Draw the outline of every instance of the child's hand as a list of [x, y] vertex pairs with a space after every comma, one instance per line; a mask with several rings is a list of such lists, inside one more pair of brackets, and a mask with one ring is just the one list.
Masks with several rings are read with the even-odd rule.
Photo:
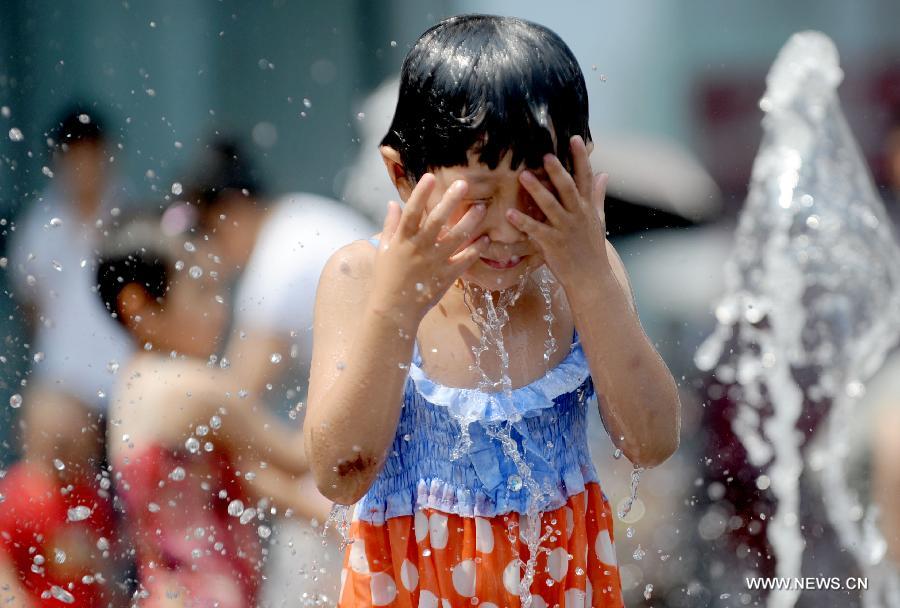
[[564, 287], [577, 284], [586, 274], [595, 278], [597, 272], [610, 268], [607, 250], [604, 205], [605, 193], [608, 177], [605, 173], [593, 177], [585, 143], [579, 135], [570, 140], [575, 175], [569, 174], [556, 156], [548, 153], [544, 158], [544, 167], [559, 197], [550, 191], [528, 170], [520, 173], [520, 182], [529, 193], [547, 218], [544, 223], [512, 208], [507, 213], [507, 217], [514, 226], [525, 233], [538, 245], [549, 268]]
[[418, 182], [402, 211], [396, 202], [390, 201], [375, 262], [373, 291], [378, 309], [398, 320], [415, 321], [415, 327], [427, 311], [438, 302], [457, 278], [468, 268], [477, 261], [486, 248], [489, 240], [485, 235], [473, 243], [472, 236], [485, 214], [484, 204], [473, 205], [453, 227], [444, 226], [462, 201], [467, 190], [467, 183], [461, 180], [454, 182], [431, 211], [426, 211], [426, 206], [435, 184], [435, 177], [427, 172]]

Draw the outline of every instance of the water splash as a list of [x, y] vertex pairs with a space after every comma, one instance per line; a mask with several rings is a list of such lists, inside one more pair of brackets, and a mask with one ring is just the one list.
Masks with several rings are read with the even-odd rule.
[[539, 287], [545, 303], [545, 312], [543, 319], [547, 322], [548, 328], [548, 337], [545, 341], [545, 351], [543, 356], [545, 363], [549, 364], [550, 358], [557, 350], [557, 342], [552, 332], [552, 325], [555, 318], [552, 309], [552, 297], [551, 288], [555, 283], [555, 279], [547, 266], [542, 266], [540, 273], [540, 282]]
[[[848, 491], [841, 455], [847, 450], [844, 429], [860, 391], [851, 389], [862, 385], [882, 365], [887, 349], [897, 341], [900, 324], [900, 252], [866, 166], [841, 111], [835, 90], [843, 77], [834, 45], [823, 33], [805, 32], [794, 35], [780, 52], [767, 77], [767, 92], [759, 104], [764, 113], [764, 137], [753, 167], [750, 191], [735, 234], [735, 249], [726, 265], [726, 294], [716, 309], [718, 328], [697, 353], [695, 361], [700, 369], [715, 370], [721, 382], [741, 384], [744, 397], [733, 425], [754, 466], [765, 467], [778, 505], [766, 533], [777, 559], [777, 577], [800, 577], [804, 541], [799, 528], [799, 479], [803, 470], [802, 437], [796, 428], [805, 400], [830, 399], [831, 409], [825, 430], [828, 446], [822, 481], [828, 497], [824, 505], [843, 545], [852, 552], [871, 585], [862, 598], [866, 606], [898, 605], [895, 575], [885, 575], [881, 536], [875, 526], [851, 520], [852, 494]], [[769, 594], [768, 606], [794, 606], [800, 591], [783, 589]], [[813, 384], [799, 381], [799, 372], [816, 378]]]
[[[515, 287], [497, 292], [491, 292], [472, 284], [463, 283], [464, 301], [474, 322], [480, 331], [480, 343], [472, 348], [474, 361], [470, 368], [480, 374], [477, 390], [489, 392], [501, 391], [510, 397], [512, 391], [512, 383], [509, 374], [509, 354], [506, 348], [502, 333], [509, 321], [509, 310], [522, 296], [529, 278], [529, 274], [523, 274]], [[517, 566], [525, 571], [519, 582], [519, 593], [522, 608], [531, 608], [533, 601], [531, 585], [535, 577], [538, 557], [541, 551], [550, 552], [541, 545], [552, 535], [552, 529], [541, 535], [541, 511], [548, 492], [540, 487], [525, 459], [525, 447], [520, 448], [512, 433], [516, 420], [506, 420], [501, 422], [481, 423], [487, 436], [499, 443], [504, 454], [516, 467], [517, 475], [511, 477], [509, 481], [524, 488], [528, 496], [525, 518], [525, 529], [520, 533], [529, 550], [529, 557], [527, 561], [517, 557]], [[552, 334], [552, 302], [550, 288], [554, 281], [548, 269], [542, 267], [539, 287], [547, 310], [543, 318], [548, 321], [549, 338], [545, 343], [545, 362], [556, 347], [556, 341]], [[460, 419], [460, 437], [452, 453], [455, 459], [472, 447], [469, 427], [476, 420]], [[489, 377], [482, 367], [481, 356], [493, 347], [500, 359], [500, 377], [496, 380]]]
[[350, 517], [350, 512], [351, 506], [334, 503], [330, 511], [328, 517], [324, 523], [322, 532], [323, 544], [325, 544], [325, 538], [329, 527], [333, 525], [341, 537], [341, 542], [338, 550], [343, 553], [348, 546], [354, 542], [350, 535], [350, 528], [351, 524]]
[[646, 470], [642, 467], [635, 466], [631, 473], [631, 480], [630, 495], [619, 507], [617, 511], [618, 518], [624, 521], [628, 514], [630, 513], [637, 498], [637, 491], [642, 473]]

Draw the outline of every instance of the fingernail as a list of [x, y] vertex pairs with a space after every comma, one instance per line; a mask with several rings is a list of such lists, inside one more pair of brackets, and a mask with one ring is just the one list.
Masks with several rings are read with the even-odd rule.
[[543, 156], [543, 161], [545, 164], [549, 162], [551, 162], [554, 157], [553, 153], [548, 153]]
[[473, 206], [473, 207], [477, 213], [481, 213], [485, 211], [486, 207], [483, 203], [478, 203]]
[[516, 221], [518, 218], [518, 214], [517, 210], [512, 209], [508, 209], [506, 213], [507, 218], [512, 221]]
[[455, 180], [451, 186], [451, 189], [455, 192], [460, 192], [465, 189], [467, 183], [463, 180]]
[[521, 180], [530, 183], [534, 182], [536, 178], [535, 177], [530, 171], [526, 170], [525, 170], [520, 174]]

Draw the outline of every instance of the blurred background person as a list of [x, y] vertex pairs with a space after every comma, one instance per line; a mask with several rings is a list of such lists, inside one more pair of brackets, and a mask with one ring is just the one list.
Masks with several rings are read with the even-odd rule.
[[17, 223], [10, 263], [17, 302], [33, 329], [31, 353], [33, 364], [24, 395], [22, 444], [25, 460], [48, 467], [56, 460], [73, 473], [92, 478], [102, 458], [102, 417], [115, 366], [129, 356], [128, 338], [109, 319], [91, 291], [96, 271], [95, 251], [111, 211], [124, 194], [107, 159], [105, 131], [98, 113], [87, 107], [73, 107], [65, 111], [53, 127], [49, 140], [53, 152], [52, 183], [41, 195], [29, 203], [25, 217]]
[[[311, 357], [311, 331], [315, 293], [321, 271], [332, 252], [349, 242], [370, 236], [376, 230], [361, 214], [338, 202], [310, 193], [292, 193], [270, 198], [247, 152], [234, 140], [216, 139], [204, 149], [189, 180], [192, 204], [196, 204], [198, 224], [194, 233], [207, 242], [214, 269], [227, 275], [238, 273], [233, 291], [234, 315], [229, 339], [223, 349], [220, 371], [234, 391], [262, 400], [294, 421], [302, 417]], [[334, 596], [340, 567], [340, 555], [335, 546], [323, 547], [320, 539], [322, 518], [310, 526], [307, 518], [278, 522], [275, 537], [279, 541], [270, 554], [268, 587], [276, 597], [291, 603], [304, 594]], [[309, 499], [312, 505], [324, 500], [309, 477]]]
[[108, 161], [104, 128], [98, 113], [88, 106], [70, 106], [54, 124], [48, 138], [54, 160], [45, 172], [53, 177], [50, 186], [30, 203], [14, 234], [10, 265], [17, 304], [33, 330], [30, 350], [32, 366], [23, 393], [10, 399], [22, 404], [21, 437], [23, 460], [10, 469], [0, 483], [0, 495], [8, 497], [0, 511], [0, 526], [4, 556], [0, 556], [6, 583], [16, 576], [28, 603], [75, 601], [80, 605], [99, 606], [114, 601], [122, 569], [117, 562], [115, 524], [109, 492], [109, 476], [101, 467], [104, 460], [103, 438], [108, 391], [114, 379], [113, 372], [129, 355], [127, 337], [106, 315], [92, 290], [96, 273], [95, 256], [109, 213], [124, 193]]
[[138, 568], [138, 606], [203, 605], [240, 608], [255, 605], [263, 571], [263, 544], [270, 535], [269, 515], [291, 509], [301, 518], [326, 517], [330, 503], [311, 501], [306, 494], [313, 488], [297, 480], [308, 470], [300, 435], [289, 431], [262, 408], [243, 402], [218, 381], [218, 370], [207, 363], [228, 318], [219, 282], [209, 274], [202, 247], [186, 254], [182, 243], [163, 235], [156, 217], [131, 220], [109, 237], [102, 252], [98, 273], [98, 294], [114, 317], [126, 328], [140, 350], [121, 371], [112, 395], [109, 452], [116, 475], [116, 490], [128, 522], [129, 544], [134, 549]]

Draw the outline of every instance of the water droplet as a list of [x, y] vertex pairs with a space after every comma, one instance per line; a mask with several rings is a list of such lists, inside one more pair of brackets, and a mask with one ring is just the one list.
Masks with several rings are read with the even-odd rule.
[[431, 550], [426, 548], [422, 552], [422, 556], [425, 557], [429, 557], [431, 554]]
[[634, 527], [630, 526], [626, 528], [626, 535], [628, 538], [632, 538], [634, 536], [635, 532], [635, 531]]
[[153, 513], [159, 512], [160, 508], [159, 504], [158, 504], [154, 502], [150, 502], [147, 506], [148, 510]]
[[206, 442], [204, 445], [204, 450], [207, 452], [212, 452], [214, 449], [214, 444], [210, 442]]
[[186, 241], [183, 246], [186, 251], [192, 253], [196, 251], [196, 246], [192, 243], [188, 241]]
[[90, 508], [82, 505], [78, 505], [67, 510], [67, 519], [73, 522], [82, 521], [86, 519], [90, 516], [92, 512]]
[[51, 587], [50, 593], [53, 598], [63, 603], [70, 604], [74, 603], [75, 599], [73, 595], [61, 587], [55, 585]]
[[106, 551], [110, 548], [109, 541], [105, 537], [100, 537], [97, 541], [96, 545], [99, 551]]
[[311, 108], [312, 106], [312, 104], [311, 100], [307, 98], [303, 98], [302, 102], [303, 104], [306, 108]]
[[65, 463], [61, 460], [57, 458], [58, 459], [54, 459], [53, 463], [55, 469], [61, 471], [65, 469]]
[[171, 187], [171, 190], [172, 194], [177, 195], [181, 195], [183, 190], [183, 185], [179, 182], [174, 182]]
[[361, 120], [360, 121], [365, 119], [365, 113], [363, 112], [358, 112], [356, 116], [357, 120]]
[[279, 364], [282, 360], [282, 355], [276, 352], [271, 354], [270, 359], [271, 363], [275, 364]]
[[514, 492], [517, 492], [521, 490], [523, 486], [523, 480], [518, 474], [514, 474], [509, 476], [507, 483], [509, 489]]
[[11, 111], [9, 107], [7, 106], [3, 106], [1, 107], [0, 108], [0, 115], [5, 118], [9, 118], [11, 115]]
[[256, 515], [256, 510], [252, 507], [244, 510], [240, 517], [240, 523], [245, 524], [249, 523]]
[[615, 460], [621, 459], [621, 458], [623, 454], [622, 450], [617, 448], [614, 452], [613, 456]]
[[219, 429], [223, 423], [221, 419], [218, 415], [214, 415], [210, 418], [209, 425], [212, 429]]
[[202, 277], [203, 273], [203, 269], [198, 265], [194, 265], [190, 267], [189, 272], [190, 277], [194, 279], [198, 279]]
[[195, 434], [199, 437], [201, 437], [207, 435], [209, 431], [208, 427], [204, 425], [198, 425], [195, 430]]
[[43, 361], [45, 358], [45, 356], [43, 352], [38, 352], [34, 354], [33, 359], [35, 363], [39, 363]]
[[645, 599], [646, 600], [650, 600], [652, 595], [653, 588], [653, 584], [647, 584], [644, 589], [643, 595]]
[[14, 127], [9, 130], [9, 139], [14, 142], [19, 142], [23, 141], [24, 137], [22, 131], [18, 128]]
[[634, 550], [633, 555], [633, 559], [637, 561], [641, 561], [646, 554], [646, 552], [639, 544], [637, 548]]
[[23, 399], [20, 394], [16, 393], [11, 396], [9, 400], [9, 404], [12, 408], [16, 409], [20, 407], [23, 403]]
[[244, 511], [244, 503], [240, 500], [236, 499], [231, 501], [228, 505], [227, 510], [228, 514], [234, 517], [239, 517]]
[[185, 479], [186, 475], [185, 469], [179, 466], [170, 471], [169, 478], [175, 481], [181, 481]]
[[63, 222], [62, 221], [59, 217], [54, 217], [50, 219], [49, 224], [52, 227], [57, 227], [61, 226]]
[[393, 40], [390, 41], [390, 45], [392, 48], [396, 48], [397, 46], [397, 41]]
[[200, 451], [200, 444], [199, 440], [192, 436], [185, 441], [185, 447], [190, 453], [195, 454]]
[[55, 260], [51, 260], [51, 265], [56, 271], [60, 272], [64, 269], [63, 268], [62, 264], [58, 261], [54, 259]]
[[264, 525], [260, 525], [257, 530], [259, 538], [266, 539], [271, 535], [271, 530], [268, 526]]
[[422, 282], [417, 282], [415, 286], [416, 290], [422, 294], [425, 290], [425, 286]]
[[120, 367], [120, 365], [117, 361], [113, 360], [110, 360], [107, 365], [107, 371], [113, 374], [117, 373]]

